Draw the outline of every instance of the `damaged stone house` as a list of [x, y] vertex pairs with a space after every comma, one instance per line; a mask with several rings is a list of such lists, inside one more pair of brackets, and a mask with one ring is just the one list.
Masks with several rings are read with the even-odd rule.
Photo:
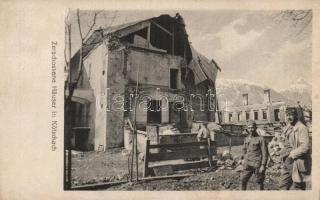
[[[208, 59], [199, 53], [191, 46], [186, 31], [184, 21], [178, 13], [175, 17], [165, 15], [131, 23], [102, 29], [95, 30], [85, 42], [83, 48], [72, 57], [70, 71], [73, 77], [71, 81], [75, 81], [77, 74], [82, 73], [72, 97], [71, 115], [71, 125], [73, 129], [73, 147], [90, 150], [104, 150], [108, 148], [124, 146], [124, 120], [129, 119], [132, 123], [136, 122], [138, 129], [145, 131], [148, 124], [172, 124], [182, 131], [189, 131], [193, 121], [215, 121], [215, 112], [208, 108], [209, 103], [215, 106], [216, 98], [206, 98], [200, 99], [188, 94], [202, 95], [206, 97], [209, 90], [215, 93], [215, 83], [217, 72], [219, 68], [214, 61]], [[134, 106], [146, 101], [138, 97], [137, 104], [128, 103], [131, 94], [136, 93], [149, 96], [147, 103], [150, 109], [145, 109]], [[176, 95], [183, 96], [188, 109], [176, 110], [173, 106], [179, 106], [175, 102]], [[80, 52], [83, 58], [82, 69], [79, 65]], [[134, 109], [127, 109], [133, 105]], [[116, 107], [125, 109], [113, 109]]]
[[243, 125], [247, 123], [249, 120], [253, 120], [260, 124], [275, 123], [286, 122], [285, 116], [285, 112], [287, 104], [286, 102], [277, 100], [277, 101], [272, 100], [271, 91], [270, 89], [265, 89], [263, 92], [263, 103], [248, 103], [250, 102], [248, 93], [242, 94], [242, 105], [235, 106], [229, 107], [231, 106], [226, 106], [223, 111], [222, 116], [222, 123], [231, 123]]

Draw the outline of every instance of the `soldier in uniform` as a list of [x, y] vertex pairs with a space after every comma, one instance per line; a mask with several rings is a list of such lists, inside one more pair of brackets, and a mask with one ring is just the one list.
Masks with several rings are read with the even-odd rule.
[[246, 137], [243, 148], [243, 169], [240, 174], [240, 190], [247, 190], [247, 184], [252, 175], [255, 174], [256, 176], [256, 181], [260, 190], [264, 190], [264, 185], [265, 173], [268, 156], [267, 146], [265, 141], [263, 137], [258, 135], [257, 131], [257, 124], [253, 121], [249, 121], [247, 127], [249, 135]]
[[200, 126], [200, 128], [197, 135], [197, 139], [199, 142], [202, 141], [207, 141], [207, 140], [209, 137], [209, 130], [207, 128], [205, 123], [201, 123]]
[[310, 144], [308, 131], [306, 126], [299, 119], [299, 114], [296, 108], [292, 107], [288, 107], [286, 111], [288, 125], [285, 129], [283, 133], [285, 139], [284, 142], [284, 147], [280, 153], [282, 164], [281, 174], [279, 184], [280, 189], [285, 190], [289, 190], [293, 184], [293, 189], [298, 190], [306, 190], [306, 185], [305, 181], [306, 175], [310, 175], [311, 167]]

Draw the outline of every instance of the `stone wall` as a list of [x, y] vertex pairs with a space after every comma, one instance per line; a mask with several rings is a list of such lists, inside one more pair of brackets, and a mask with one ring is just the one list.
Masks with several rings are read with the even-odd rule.
[[108, 94], [108, 104], [109, 106], [107, 110], [106, 136], [106, 144], [107, 148], [118, 147], [123, 146], [124, 140], [124, 131], [123, 127], [124, 123], [124, 106], [123, 101], [124, 103], [125, 88], [127, 83], [126, 74], [125, 64], [127, 58], [125, 50], [116, 51], [118, 50], [109, 51], [108, 62], [108, 68], [107, 72], [108, 76], [107, 84]]
[[178, 90], [182, 87], [180, 76], [181, 78], [181, 73], [180, 66], [183, 58], [167, 54], [154, 53], [150, 52], [131, 49], [128, 55], [127, 67], [128, 77], [129, 81], [133, 82], [137, 82], [137, 72], [139, 68], [139, 84], [145, 84], [157, 86], [168, 86], [169, 88], [170, 82], [170, 69], [179, 69], [178, 78]]
[[83, 79], [81, 82], [81, 88], [88, 89], [92, 89], [94, 96], [94, 102], [91, 102], [89, 106], [90, 111], [88, 116], [89, 122], [90, 131], [88, 144], [91, 150], [94, 147], [95, 150], [103, 150], [106, 146], [105, 142], [106, 140], [105, 135], [106, 137], [106, 114], [105, 110], [106, 106], [106, 90], [105, 92], [107, 78], [106, 71], [107, 65], [106, 60], [108, 59], [106, 47], [104, 45], [100, 45], [95, 49], [85, 58], [83, 63], [84, 67], [84, 74]]

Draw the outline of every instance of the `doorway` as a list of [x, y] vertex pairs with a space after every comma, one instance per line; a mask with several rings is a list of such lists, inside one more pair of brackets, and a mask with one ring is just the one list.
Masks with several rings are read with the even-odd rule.
[[159, 100], [152, 100], [148, 102], [150, 103], [149, 104], [148, 108], [149, 108], [147, 111], [147, 123], [159, 123], [160, 125], [161, 121], [161, 101]]

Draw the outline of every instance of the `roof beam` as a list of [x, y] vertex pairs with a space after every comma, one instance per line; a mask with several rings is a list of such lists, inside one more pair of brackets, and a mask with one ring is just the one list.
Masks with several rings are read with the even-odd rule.
[[123, 37], [130, 34], [138, 31], [148, 27], [150, 23], [149, 21], [143, 21], [145, 22], [138, 23], [127, 27], [123, 29], [119, 30], [114, 33], [116, 33], [118, 37]]
[[152, 23], [153, 24], [165, 32], [171, 36], [173, 36], [173, 34], [163, 27], [154, 21], [151, 21]]
[[217, 69], [221, 72], [221, 69], [216, 62], [212, 59], [211, 61]]

